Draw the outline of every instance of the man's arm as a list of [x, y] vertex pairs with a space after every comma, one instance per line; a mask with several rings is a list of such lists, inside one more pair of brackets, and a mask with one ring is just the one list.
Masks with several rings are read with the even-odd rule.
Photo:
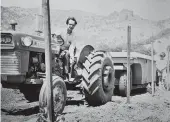
[[74, 34], [74, 36], [72, 42], [68, 42], [70, 43], [69, 51], [70, 55], [70, 61], [73, 62], [74, 62], [74, 58], [76, 53], [76, 38]]

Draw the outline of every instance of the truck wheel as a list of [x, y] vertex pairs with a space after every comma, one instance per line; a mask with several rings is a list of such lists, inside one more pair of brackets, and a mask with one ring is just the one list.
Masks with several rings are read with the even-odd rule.
[[85, 96], [85, 98], [89, 105], [95, 106], [104, 104], [111, 100], [113, 94], [114, 84], [114, 72], [112, 60], [103, 52], [93, 52], [86, 57], [86, 61], [85, 61], [82, 75], [83, 77], [83, 82], [82, 82], [84, 90]]
[[[57, 118], [57, 116], [63, 112], [66, 102], [67, 92], [66, 86], [62, 78], [61, 78], [57, 76], [53, 81], [53, 97], [54, 113], [54, 117]], [[43, 117], [46, 118], [47, 118], [47, 97], [46, 93], [47, 91], [47, 87], [45, 83], [44, 83], [41, 89], [39, 97], [39, 103], [40, 113], [42, 113]]]
[[[127, 96], [127, 72], [123, 72], [120, 76], [119, 85], [119, 92], [121, 96]], [[130, 89], [131, 91], [131, 87], [130, 85]]]
[[[164, 88], [169, 91], [170, 91], [170, 85], [169, 82], [167, 86], [167, 84], [166, 81], [164, 84]], [[166, 87], [168, 86], [168, 88]]]

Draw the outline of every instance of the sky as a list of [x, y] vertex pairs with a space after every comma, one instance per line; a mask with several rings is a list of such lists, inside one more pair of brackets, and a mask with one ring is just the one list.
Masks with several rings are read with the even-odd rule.
[[[126, 9], [133, 10], [134, 12], [134, 14], [138, 15], [146, 19], [152, 20], [156, 20], [156, 21], [165, 19], [170, 18], [170, 0], [50, 0], [50, 7], [51, 9], [70, 10], [78, 10], [95, 13], [101, 15], [107, 15], [115, 11], [121, 11], [122, 9]], [[41, 7], [42, 0], [1, 0], [1, 5], [4, 6], [16, 6], [26, 8], [34, 8]]]

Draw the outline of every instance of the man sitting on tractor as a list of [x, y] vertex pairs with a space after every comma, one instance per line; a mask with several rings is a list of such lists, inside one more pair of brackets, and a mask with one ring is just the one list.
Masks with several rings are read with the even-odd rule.
[[62, 57], [64, 65], [64, 72], [67, 77], [68, 78], [70, 79], [69, 75], [68, 75], [70, 71], [70, 64], [74, 63], [74, 58], [73, 58], [75, 54], [76, 47], [75, 46], [75, 35], [73, 31], [75, 27], [77, 24], [77, 22], [75, 18], [74, 17], [70, 17], [66, 20], [67, 28], [67, 29], [63, 31], [57, 31], [53, 34], [53, 38], [56, 38], [55, 41], [61, 45], [60, 49], [61, 47], [60, 57]]

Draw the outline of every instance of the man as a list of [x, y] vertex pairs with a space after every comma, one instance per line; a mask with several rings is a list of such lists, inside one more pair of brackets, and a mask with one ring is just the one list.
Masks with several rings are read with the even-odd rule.
[[[66, 21], [67, 29], [63, 31], [58, 31], [52, 36], [55, 36], [57, 40], [56, 39], [57, 43], [61, 44], [61, 51], [60, 56], [63, 57], [63, 61], [65, 65], [64, 70], [65, 68], [65, 72], [67, 75], [70, 71], [70, 60], [72, 64], [74, 59], [72, 59], [74, 57], [75, 53], [75, 35], [73, 31], [75, 27], [77, 24], [77, 22], [75, 18], [73, 17], [69, 17]], [[71, 57], [71, 60], [70, 58]]]

